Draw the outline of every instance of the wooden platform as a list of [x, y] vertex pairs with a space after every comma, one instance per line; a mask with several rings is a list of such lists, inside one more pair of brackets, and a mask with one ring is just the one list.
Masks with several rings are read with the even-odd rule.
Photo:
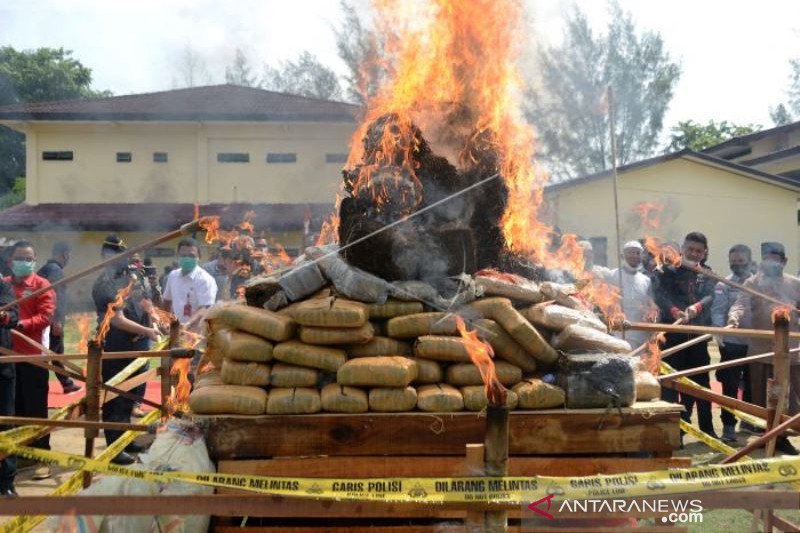
[[[207, 441], [211, 457], [216, 460], [292, 456], [334, 455], [338, 456], [385, 455], [463, 455], [466, 443], [483, 442], [486, 420], [476, 413], [467, 412], [434, 414], [418, 412], [403, 413], [368, 413], [356, 415], [323, 414], [246, 417], [208, 417]], [[680, 444], [678, 423], [682, 406], [659, 401], [636, 403], [620, 413], [602, 409], [514, 411], [510, 414], [510, 455], [602, 454], [649, 451], [660, 457], [668, 457]]]

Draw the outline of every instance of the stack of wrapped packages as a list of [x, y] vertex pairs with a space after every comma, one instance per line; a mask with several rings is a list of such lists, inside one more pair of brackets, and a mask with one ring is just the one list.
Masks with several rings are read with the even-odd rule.
[[521, 277], [486, 270], [462, 279], [463, 289], [449, 299], [442, 298], [431, 286], [417, 281], [391, 283], [349, 266], [336, 255], [312, 249], [295, 269], [282, 275], [253, 280], [247, 288], [247, 303], [219, 303], [209, 310], [206, 320], [208, 337], [205, 359], [189, 400], [193, 413], [208, 415], [259, 415], [425, 411], [432, 412], [480, 411], [488, 405], [483, 381], [457, 325], [459, 317], [492, 348], [498, 381], [508, 388], [507, 407], [524, 410], [569, 407], [622, 406], [659, 396], [657, 381], [627, 355], [632, 349], [626, 341], [610, 335], [602, 321], [577, 297], [573, 286], [550, 283], [537, 284]]

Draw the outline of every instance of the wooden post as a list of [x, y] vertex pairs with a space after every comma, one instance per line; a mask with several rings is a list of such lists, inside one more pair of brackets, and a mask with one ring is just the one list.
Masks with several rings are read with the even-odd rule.
[[[790, 371], [789, 344], [789, 324], [787, 319], [781, 317], [775, 319], [775, 344], [773, 360], [773, 378], [768, 388], [767, 401], [768, 410], [774, 410], [774, 414], [767, 420], [767, 431], [780, 424], [781, 416], [786, 409], [788, 402]], [[766, 457], [774, 456], [776, 441], [773, 439], [768, 442], [766, 448]]]
[[[465, 470], [462, 475], [469, 476], [485, 475], [484, 444], [467, 444], [466, 446], [466, 457]], [[476, 510], [468, 510], [466, 514], [464, 525], [467, 533], [476, 533], [483, 532], [485, 527], [484, 525], [486, 520], [484, 512]]]
[[[494, 405], [490, 404], [487, 408], [485, 443], [485, 467], [487, 476], [505, 476], [507, 472], [509, 438], [509, 411], [505, 405]], [[507, 528], [507, 511], [486, 511], [485, 531], [492, 533], [505, 532]]]
[[[162, 419], [169, 416], [167, 401], [171, 394], [172, 386], [172, 377], [171, 372], [172, 358], [168, 356], [162, 356], [160, 369], [161, 377], [161, 391]], [[180, 348], [181, 326], [179, 321], [175, 318], [170, 325], [169, 341], [168, 348]]]
[[[88, 354], [86, 370], [86, 395], [85, 420], [96, 422], [100, 422], [100, 407], [101, 403], [100, 394], [101, 394], [100, 385], [102, 378], [102, 347], [93, 340], [90, 340], [88, 346]], [[93, 456], [95, 438], [99, 437], [99, 430], [96, 428], [87, 428], [84, 429], [85, 441], [85, 457], [90, 458]], [[83, 479], [83, 485], [85, 489], [91, 484], [91, 472], [84, 472]]]

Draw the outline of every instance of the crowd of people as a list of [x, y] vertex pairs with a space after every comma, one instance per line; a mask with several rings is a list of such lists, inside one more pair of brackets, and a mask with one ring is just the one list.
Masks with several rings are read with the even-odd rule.
[[[593, 275], [611, 284], [622, 287], [622, 309], [628, 321], [641, 322], [656, 318], [660, 323], [724, 327], [731, 328], [730, 334], [714, 337], [722, 363], [771, 351], [772, 340], [745, 338], [736, 335], [735, 328], [773, 329], [772, 314], [779, 305], [707, 276], [708, 239], [701, 232], [688, 233], [680, 247], [681, 262], [656, 268], [656, 260], [645, 248], [642, 241], [631, 241], [624, 244], [621, 268], [613, 270], [593, 265], [591, 259], [591, 244], [582, 242], [587, 261], [587, 267]], [[760, 261], [755, 261], [750, 246], [738, 243], [729, 249], [729, 273], [725, 279], [753, 289], [794, 309], [800, 302], [800, 279], [785, 272], [787, 261], [784, 244], [777, 242], [763, 242], [760, 246]], [[716, 371], [716, 379], [721, 383], [723, 395], [736, 398], [740, 392], [744, 401], [766, 407], [767, 381], [772, 375], [772, 364], [768, 361], [742, 364]], [[699, 429], [717, 439], [710, 402], [666, 388], [661, 392], [664, 400], [683, 403], [685, 410], [681, 416], [688, 422], [696, 405]], [[678, 371], [710, 364], [709, 340], [686, 347], [663, 360]], [[796, 414], [800, 409], [800, 360], [794, 358], [790, 374], [789, 413]], [[722, 440], [729, 443], [737, 442], [737, 419], [731, 412], [721, 410]], [[684, 344], [692, 336], [681, 333], [668, 333], [662, 350]], [[625, 337], [635, 349], [649, 339], [645, 332], [627, 331]], [[776, 449], [785, 454], [799, 454], [788, 440], [782, 437], [777, 440]], [[703, 387], [711, 386], [708, 372], [693, 375], [692, 379]], [[745, 433], [758, 434], [760, 429], [742, 420], [739, 430]], [[798, 331], [798, 321], [795, 317], [791, 322], [791, 331]]]
[[[181, 239], [176, 248], [176, 260], [160, 275], [150, 259], [126, 253], [127, 246], [117, 234], [109, 234], [101, 245], [101, 258], [109, 263], [91, 288], [99, 325], [111, 310], [104, 351], [147, 351], [162, 334], [155, 309], [162, 309], [190, 328], [215, 301], [239, 297], [244, 283], [252, 276], [281, 264], [271, 263], [267, 239], [242, 236], [215, 251], [210, 260], [201, 265], [201, 246], [193, 239]], [[681, 263], [659, 267], [640, 241], [625, 243], [619, 269], [610, 269], [592, 264], [591, 244], [582, 240], [587, 270], [602, 281], [622, 287], [622, 310], [629, 321], [647, 321], [656, 318], [662, 323], [730, 327], [730, 334], [715, 338], [723, 362], [770, 351], [770, 341], [737, 337], [735, 327], [771, 328], [775, 304], [705, 276], [708, 241], [702, 233], [691, 232], [680, 245]], [[0, 348], [16, 354], [41, 354], [44, 346], [57, 353], [64, 353], [64, 328], [68, 307], [67, 287], [61, 284], [0, 313]], [[800, 279], [784, 273], [787, 260], [783, 244], [765, 241], [760, 247], [760, 263], [753, 260], [751, 249], [743, 243], [729, 249], [729, 279], [794, 307], [800, 302]], [[0, 307], [62, 279], [72, 251], [66, 243], [57, 241], [47, 262], [36, 272], [37, 254], [32, 243], [22, 240], [12, 245], [5, 261], [1, 261]], [[27, 363], [3, 363], [0, 356], [0, 415], [47, 418], [49, 370]], [[736, 398], [740, 391], [744, 400], [766, 407], [767, 379], [771, 376], [772, 364], [758, 362], [718, 370], [716, 376], [725, 395]], [[663, 399], [684, 404], [683, 418], [689, 421], [696, 405], [699, 428], [715, 438], [710, 402], [664, 388]], [[708, 342], [700, 342], [664, 358], [675, 370], [682, 370], [710, 364]], [[103, 421], [128, 423], [138, 410], [134, 400], [120, 395], [102, 406]], [[11, 456], [0, 460], [0, 496], [15, 496], [16, 459]], [[800, 362], [792, 366], [789, 411], [793, 414], [800, 410]], [[721, 415], [723, 441], [737, 442], [736, 417], [725, 410]], [[101, 378], [106, 382], [134, 359], [105, 359]], [[111, 461], [117, 464], [131, 464], [142, 447], [132, 442]], [[56, 374], [65, 394], [82, 390], [68, 375]], [[648, 341], [646, 332], [628, 331], [624, 334], [634, 348]], [[686, 334], [668, 333], [663, 348], [674, 347], [690, 339]], [[786, 438], [778, 438], [777, 450], [789, 454], [799, 453]], [[49, 466], [41, 465], [34, 471], [34, 479], [50, 478]], [[122, 431], [104, 430], [107, 445], [120, 438]], [[709, 373], [692, 376], [698, 384], [709, 387]], [[31, 446], [49, 449], [49, 436], [44, 436]], [[127, 286], [131, 287], [121, 306], [112, 304]], [[740, 431], [755, 433], [761, 430], [742, 421]], [[145, 384], [130, 391], [135, 395], [144, 396]], [[792, 320], [791, 330], [798, 330], [798, 320]]]

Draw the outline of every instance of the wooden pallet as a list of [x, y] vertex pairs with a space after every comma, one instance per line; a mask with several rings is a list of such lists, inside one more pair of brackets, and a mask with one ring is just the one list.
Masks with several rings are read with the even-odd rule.
[[[213, 417], [208, 419], [207, 443], [221, 473], [331, 478], [464, 476], [481, 474], [465, 458], [466, 444], [483, 442], [486, 420], [475, 413], [414, 413], [346, 415], [326, 414], [297, 416]], [[509, 418], [510, 454], [508, 469], [511, 476], [578, 476], [608, 473], [639, 472], [689, 466], [688, 459], [671, 458], [672, 451], [679, 447], [679, 421], [681, 406], [657, 401], [637, 404], [618, 413], [600, 409], [525, 411], [512, 412]], [[257, 515], [268, 520], [263, 525], [250, 518], [250, 526], [236, 531], [306, 531], [326, 525], [321, 531], [352, 531], [368, 527], [386, 531], [399, 526], [402, 530], [441, 531], [441, 521], [464, 521], [474, 509], [471, 505], [440, 506], [337, 502], [273, 497], [273, 503], [260, 507]], [[225, 531], [241, 522], [224, 519], [216, 521], [216, 531]], [[511, 508], [508, 515], [518, 531], [522, 510]], [[219, 493], [236, 494], [232, 488]], [[630, 457], [643, 452], [649, 457]]]

